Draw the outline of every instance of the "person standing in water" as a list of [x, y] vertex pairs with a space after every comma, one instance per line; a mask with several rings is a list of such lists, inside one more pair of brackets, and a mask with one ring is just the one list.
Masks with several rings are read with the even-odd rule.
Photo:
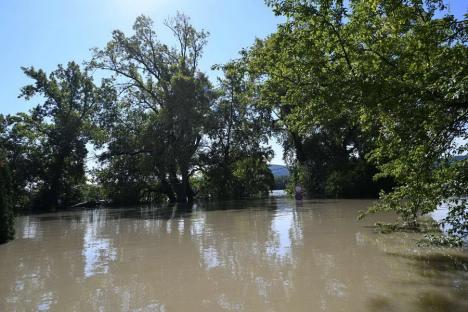
[[295, 199], [298, 200], [302, 200], [303, 198], [302, 191], [302, 187], [300, 185], [296, 185], [295, 188]]

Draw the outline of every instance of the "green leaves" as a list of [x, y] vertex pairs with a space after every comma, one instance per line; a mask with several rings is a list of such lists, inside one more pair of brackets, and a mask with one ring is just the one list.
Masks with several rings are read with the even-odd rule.
[[0, 245], [14, 238], [15, 231], [14, 228], [14, 217], [12, 195], [12, 188], [10, 175], [9, 170], [9, 165], [5, 156], [3, 148], [0, 151]]
[[[468, 58], [466, 22], [447, 14], [442, 1], [350, 1], [346, 4], [342, 1], [320, 1], [279, 0], [267, 2], [277, 14], [287, 16], [287, 21], [265, 40], [254, 45], [246, 57], [250, 70], [257, 78], [263, 105], [279, 112], [279, 119], [294, 139], [296, 157], [303, 167], [308, 159], [303, 143], [316, 135], [317, 128], [329, 135], [322, 140], [324, 145], [330, 144], [336, 139], [326, 127], [334, 123], [343, 125], [343, 118], [349, 120], [349, 124], [362, 130], [367, 140], [361, 154], [379, 168], [376, 177], [388, 177], [394, 179], [398, 186], [381, 196], [381, 200], [373, 210], [395, 210], [408, 222], [416, 222], [417, 216], [433, 211], [442, 201], [465, 196], [456, 185], [464, 185], [465, 173], [460, 172], [458, 163], [445, 160], [466, 149], [467, 128], [468, 121], [467, 86], [467, 62]], [[466, 236], [466, 205], [459, 204], [448, 209], [454, 235]], [[314, 155], [309, 162], [320, 162], [317, 167], [306, 165], [308, 177], [304, 177], [304, 181], [316, 181], [321, 170], [334, 154], [322, 159], [317, 156], [322, 148], [318, 145], [312, 148]], [[346, 176], [333, 171], [328, 180], [327, 189], [337, 191], [340, 183]], [[455, 143], [462, 141], [462, 147], [456, 150]]]
[[57, 69], [48, 75], [43, 70], [37, 70], [32, 67], [22, 69], [35, 82], [22, 88], [20, 96], [30, 99], [37, 95], [44, 97], [44, 102], [33, 109], [30, 114], [22, 113], [8, 117], [9, 124], [6, 132], [2, 134], [8, 149], [9, 158], [16, 163], [13, 172], [13, 188], [19, 203], [23, 205], [30, 204], [35, 208], [46, 210], [52, 210], [72, 204], [78, 200], [77, 186], [85, 182], [85, 158], [87, 154], [86, 144], [92, 141], [102, 141], [102, 132], [97, 126], [99, 112], [102, 108], [110, 106], [115, 100], [115, 90], [104, 81], [102, 88], [96, 87], [87, 71], [82, 71], [77, 63], [69, 62], [66, 67], [59, 65]]
[[257, 91], [248, 74], [245, 65], [242, 61], [233, 61], [216, 68], [223, 70], [224, 76], [219, 79], [219, 86], [216, 91], [219, 96], [214, 104], [209, 118], [213, 121], [208, 132], [208, 145], [206, 151], [200, 156], [204, 167], [203, 182], [199, 190], [206, 196], [224, 199], [257, 196], [263, 196], [268, 193], [272, 185], [272, 176], [267, 165], [272, 153], [271, 149], [267, 146], [271, 127], [271, 110], [256, 105], [258, 100]]
[[[115, 176], [119, 177], [114, 186], [119, 187], [121, 181], [134, 181], [137, 185], [132, 197], [138, 199], [139, 193], [146, 188], [154, 189], [154, 183], [160, 183], [162, 189], [170, 200], [187, 201], [194, 197], [189, 178], [195, 171], [204, 137], [209, 130], [211, 122], [209, 117], [214, 98], [211, 84], [205, 75], [199, 71], [198, 65], [208, 34], [204, 31], [198, 31], [191, 25], [188, 17], [180, 13], [164, 23], [172, 31], [176, 44], [173, 48], [159, 41], [150, 18], [143, 16], [138, 17], [133, 28], [135, 34], [128, 36], [118, 30], [113, 32], [113, 38], [102, 51], [95, 48], [93, 60], [88, 64], [92, 67], [109, 71], [114, 76], [112, 81], [120, 91], [119, 102], [116, 107], [105, 108], [103, 123], [108, 132], [108, 152], [104, 153], [102, 158], [108, 161], [111, 168], [115, 169]], [[110, 191], [113, 191], [112, 179], [112, 170], [104, 170], [103, 178]], [[130, 176], [123, 179], [124, 172]], [[133, 169], [128, 172], [126, 166]]]

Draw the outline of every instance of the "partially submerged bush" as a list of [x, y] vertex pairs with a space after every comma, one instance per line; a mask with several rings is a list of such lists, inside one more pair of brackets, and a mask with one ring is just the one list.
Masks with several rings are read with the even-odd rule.
[[396, 232], [413, 232], [424, 233], [423, 238], [416, 243], [420, 247], [427, 247], [431, 246], [446, 247], [459, 247], [463, 245], [463, 239], [460, 237], [449, 234], [451, 233], [446, 234], [442, 232], [439, 223], [429, 218], [421, 218], [416, 221], [418, 222], [411, 223], [400, 221], [393, 223], [388, 223], [376, 222], [375, 227], [378, 232], [382, 234], [386, 234]]
[[435, 246], [446, 247], [461, 247], [463, 243], [462, 239], [460, 237], [452, 236], [441, 234], [436, 234], [428, 233], [430, 234], [425, 234], [423, 239], [420, 240], [417, 244], [421, 247]]

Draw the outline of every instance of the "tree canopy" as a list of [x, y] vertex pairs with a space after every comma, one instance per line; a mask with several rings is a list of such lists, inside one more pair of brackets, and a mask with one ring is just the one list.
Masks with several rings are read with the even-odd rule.
[[[215, 87], [198, 67], [208, 35], [204, 30], [198, 31], [191, 25], [188, 17], [179, 13], [173, 18], [166, 20], [164, 24], [172, 33], [177, 45], [170, 47], [160, 41], [150, 19], [144, 16], [138, 17], [134, 25], [134, 34], [129, 37], [120, 31], [113, 31], [113, 38], [104, 49], [95, 49], [93, 58], [89, 63], [90, 67], [111, 72], [114, 84], [120, 95], [114, 105], [106, 109], [101, 124], [107, 131], [107, 149], [100, 157], [106, 166], [98, 173], [98, 177], [115, 199], [137, 201], [162, 195], [170, 201], [184, 202], [192, 201], [198, 191], [209, 197], [231, 197], [248, 196], [257, 192], [255, 187], [243, 191], [227, 188], [222, 191], [210, 186], [230, 185], [237, 161], [249, 156], [256, 157], [266, 169], [267, 152], [261, 145], [266, 139], [266, 124], [256, 124], [256, 116], [265, 115], [249, 103], [241, 72], [237, 73], [234, 65], [224, 71], [227, 78], [220, 80], [220, 87]], [[199, 189], [194, 189], [193, 182]]]
[[[408, 224], [414, 224], [419, 215], [433, 211], [441, 202], [450, 201], [450, 212], [445, 222], [452, 224], [451, 232], [467, 236], [467, 214], [465, 197], [467, 188], [467, 161], [453, 162], [453, 156], [466, 153], [468, 110], [466, 94], [467, 86], [467, 22], [448, 14], [442, 1], [435, 0], [417, 1], [285, 1], [267, 1], [277, 15], [285, 15], [288, 21], [278, 26], [277, 32], [257, 43], [248, 51], [249, 63], [261, 86], [265, 105], [274, 108], [287, 131], [298, 163], [312, 168], [306, 175], [320, 181], [312, 190], [321, 190], [326, 179], [320, 169], [326, 168], [331, 156], [321, 157], [321, 153], [332, 145], [353, 152], [348, 159], [359, 158], [378, 170], [376, 178], [386, 177], [395, 182], [394, 187], [381, 195], [381, 200], [372, 210], [396, 210]], [[317, 142], [311, 149], [313, 161], [320, 161], [318, 166], [311, 165], [303, 146], [305, 141]], [[349, 139], [344, 139], [343, 134], [353, 132]]]

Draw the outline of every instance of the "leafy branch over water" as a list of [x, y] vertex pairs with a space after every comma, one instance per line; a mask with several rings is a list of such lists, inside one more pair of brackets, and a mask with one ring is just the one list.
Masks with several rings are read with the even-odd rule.
[[[346, 177], [350, 169], [332, 165], [349, 162], [369, 164], [375, 180], [391, 182], [380, 186], [380, 200], [367, 212], [394, 211], [401, 217], [402, 223], [411, 227], [418, 227], [418, 217], [436, 210], [438, 206], [448, 201], [459, 200], [457, 204], [448, 206], [448, 216], [443, 221], [450, 235], [462, 238], [468, 235], [468, 211], [465, 198], [468, 188], [468, 159], [459, 156], [468, 152], [467, 49], [467, 21], [458, 19], [448, 13], [442, 1], [434, 0], [418, 1], [309, 1], [274, 0], [268, 1], [276, 14], [287, 17], [287, 21], [265, 40], [257, 42], [247, 53], [252, 72], [259, 78], [265, 105], [278, 112], [279, 121], [289, 135], [292, 157], [290, 163], [300, 173], [295, 176], [296, 182], [305, 184], [310, 195], [327, 195], [325, 185], [332, 184], [335, 192], [343, 188], [338, 181], [344, 181], [344, 186], [359, 185], [360, 179], [354, 180]], [[334, 163], [337, 152], [322, 155], [323, 147], [333, 146], [330, 141], [347, 151], [349, 156]], [[353, 129], [355, 135], [349, 136], [336, 135], [346, 129]]]

